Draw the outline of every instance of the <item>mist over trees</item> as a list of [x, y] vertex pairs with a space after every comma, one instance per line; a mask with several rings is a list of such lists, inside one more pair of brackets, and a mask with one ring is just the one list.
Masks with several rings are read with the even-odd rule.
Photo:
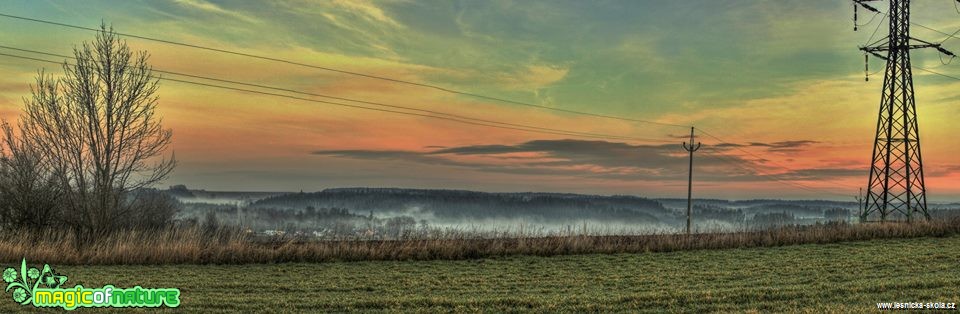
[[[686, 199], [656, 199], [619, 195], [608, 196], [561, 193], [493, 193], [458, 190], [388, 188], [336, 188], [310, 193], [249, 193], [193, 190], [179, 184], [166, 191], [187, 203], [180, 217], [200, 222], [207, 210], [214, 209], [220, 222], [230, 225], [240, 225], [252, 232], [314, 234], [355, 236], [368, 233], [391, 236], [398, 230], [417, 232], [450, 228], [483, 232], [493, 230], [538, 230], [546, 232], [582, 232], [586, 230], [599, 234], [674, 232], [685, 220]], [[696, 200], [693, 212], [695, 229], [701, 232], [751, 230], [780, 226], [841, 222], [851, 222], [851, 210], [857, 203], [833, 201], [775, 200]], [[232, 193], [236, 202], [203, 205], [201, 195], [226, 197]]]
[[39, 70], [29, 98], [25, 97], [23, 111], [16, 126], [4, 121], [0, 175], [0, 224], [9, 228], [41, 229], [53, 226], [70, 228], [82, 243], [123, 228], [156, 228], [169, 224], [176, 210], [176, 202], [167, 195], [147, 188], [167, 177], [176, 165], [175, 158], [163, 155], [171, 141], [172, 130], [163, 128], [160, 117], [156, 116], [158, 81], [148, 63], [149, 55], [144, 51], [134, 52], [107, 25], [102, 25], [94, 40], [73, 48], [74, 63], [64, 62], [62, 76], [54, 76]]
[[249, 205], [253, 207], [300, 209], [308, 207], [325, 208], [344, 208], [361, 213], [371, 212], [378, 215], [393, 216], [403, 215], [429, 220], [433, 223], [455, 223], [486, 220], [509, 220], [522, 219], [532, 223], [567, 223], [586, 220], [639, 224], [650, 224], [678, 220], [677, 212], [664, 208], [658, 201], [632, 196], [606, 196], [554, 193], [489, 193], [472, 191], [377, 188], [337, 188], [314, 193], [293, 193], [265, 198]]

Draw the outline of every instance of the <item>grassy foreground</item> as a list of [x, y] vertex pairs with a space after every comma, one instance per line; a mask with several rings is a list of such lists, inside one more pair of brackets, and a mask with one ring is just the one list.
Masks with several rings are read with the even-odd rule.
[[[552, 257], [520, 256], [458, 261], [387, 261], [229, 265], [87, 266], [53, 266], [71, 278], [67, 286], [82, 284], [87, 287], [114, 284], [120, 286], [177, 287], [182, 290], [182, 304], [178, 311], [203, 313], [242, 312], [443, 311], [474, 311], [495, 312], [529, 310], [544, 312], [643, 311], [651, 312], [676, 311], [767, 312], [771, 311], [852, 312], [876, 311], [876, 302], [960, 302], [960, 235], [941, 238], [888, 239], [843, 243], [657, 253], [556, 256]], [[0, 305], [0, 312], [13, 312], [26, 309], [11, 302], [7, 293]]]
[[454, 230], [449, 233], [418, 235], [391, 240], [375, 239], [314, 240], [294, 237], [273, 237], [258, 239], [237, 230], [225, 229], [207, 231], [197, 228], [171, 228], [155, 230], [131, 230], [113, 233], [81, 246], [76, 241], [72, 233], [61, 230], [35, 232], [8, 230], [0, 233], [0, 263], [15, 263], [23, 258], [59, 265], [246, 264], [396, 260], [465, 260], [520, 255], [542, 256], [666, 252], [691, 250], [769, 247], [803, 244], [820, 244], [895, 238], [940, 237], [960, 234], [960, 218], [911, 223], [855, 224], [836, 223], [801, 226], [787, 226], [751, 231], [719, 233], [624, 235], [564, 235], [531, 233], [501, 234], [491, 237], [480, 237], [476, 234]]

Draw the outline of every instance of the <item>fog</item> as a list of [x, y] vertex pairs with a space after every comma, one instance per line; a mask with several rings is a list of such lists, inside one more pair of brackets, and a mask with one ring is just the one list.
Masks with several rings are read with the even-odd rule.
[[[358, 237], [375, 238], [395, 238], [415, 235], [465, 237], [512, 236], [665, 234], [686, 232], [686, 199], [650, 199], [633, 196], [613, 195], [609, 196], [548, 193], [490, 193], [455, 190], [432, 190], [373, 188], [354, 188], [332, 189], [310, 193], [257, 193], [193, 191], [180, 186], [175, 191], [183, 206], [177, 218], [183, 224], [212, 224], [238, 227], [252, 233], [287, 234], [340, 238]], [[694, 200], [692, 232], [733, 232], [782, 225], [800, 225], [833, 222], [854, 222], [857, 204], [852, 202], [773, 200]]]

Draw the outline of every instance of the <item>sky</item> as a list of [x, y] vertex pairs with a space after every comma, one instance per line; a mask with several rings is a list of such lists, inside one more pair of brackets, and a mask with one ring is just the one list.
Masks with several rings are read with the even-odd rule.
[[[661, 123], [645, 123], [581, 115], [446, 92], [436, 89], [127, 37], [130, 48], [149, 52], [154, 69], [219, 78], [312, 93], [440, 112], [484, 120], [585, 133], [612, 135], [610, 139], [521, 131], [162, 81], [158, 113], [174, 134], [171, 149], [180, 164], [164, 183], [212, 190], [291, 191], [360, 186], [616, 194], [685, 198], [689, 157], [680, 145], [693, 125], [713, 136], [697, 135], [703, 146], [695, 155], [694, 186], [696, 197], [827, 199], [851, 200], [866, 183], [880, 96], [881, 72], [864, 81], [864, 56], [857, 50], [883, 22], [874, 39], [886, 36], [884, 16], [860, 11], [859, 32], [853, 32], [853, 6], [846, 1], [713, 0], [709, 1], [415, 1], [411, 0], [255, 1], [172, 0], [159, 1], [3, 1], [0, 13], [87, 27], [108, 23], [118, 32], [264, 56], [323, 67], [420, 83], [539, 106]], [[914, 78], [929, 200], [960, 200], [960, 148], [955, 143], [960, 81], [915, 70]], [[93, 32], [0, 16], [0, 45], [68, 55], [76, 45], [93, 39]], [[15, 121], [39, 69], [58, 76], [63, 71], [55, 65], [0, 56], [0, 117]], [[912, 8], [912, 21], [949, 34], [960, 29], [960, 11], [952, 1], [917, 1]], [[960, 62], [950, 64], [935, 51], [913, 51], [913, 65], [960, 77]], [[949, 37], [920, 27], [913, 27], [913, 36], [937, 43]], [[0, 49], [7, 53], [59, 61], [64, 59]], [[960, 39], [949, 39], [943, 45], [960, 53]], [[870, 60], [870, 73], [882, 69], [882, 60]]]

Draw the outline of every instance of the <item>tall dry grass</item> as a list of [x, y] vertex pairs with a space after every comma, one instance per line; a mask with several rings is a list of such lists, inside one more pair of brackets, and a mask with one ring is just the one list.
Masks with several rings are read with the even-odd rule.
[[691, 235], [663, 234], [615, 236], [584, 235], [542, 236], [523, 234], [493, 238], [474, 237], [467, 233], [448, 233], [441, 237], [412, 238], [397, 240], [353, 240], [319, 241], [283, 237], [255, 238], [240, 232], [224, 229], [210, 233], [198, 228], [173, 228], [156, 231], [129, 231], [117, 233], [79, 250], [71, 232], [48, 231], [38, 234], [23, 232], [0, 232], [0, 262], [16, 262], [23, 258], [32, 261], [64, 265], [117, 264], [221, 264], [336, 261], [468, 259], [522, 254], [544, 256], [568, 254], [662, 252], [672, 251], [777, 246], [815, 243], [819, 244], [889, 238], [940, 237], [960, 234], [960, 218], [930, 222], [869, 224], [858, 225], [840, 224], [782, 227], [758, 231], [719, 233], [703, 233]]

